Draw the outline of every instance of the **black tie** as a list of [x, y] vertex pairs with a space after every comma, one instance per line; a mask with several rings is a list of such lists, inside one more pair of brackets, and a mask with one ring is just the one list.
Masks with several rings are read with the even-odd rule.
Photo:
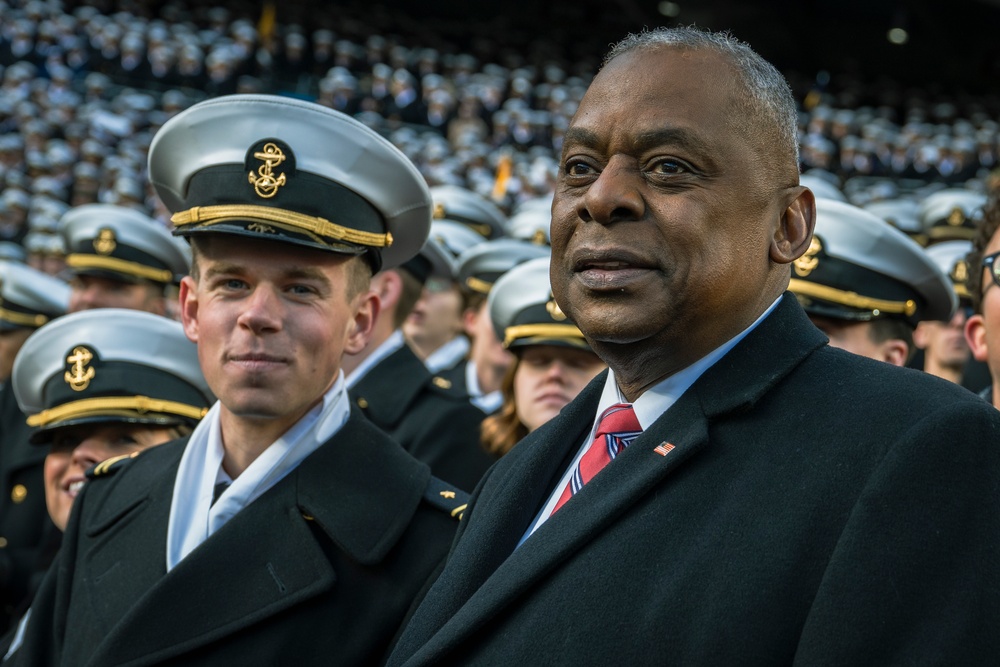
[[214, 486], [213, 493], [212, 505], [216, 504], [215, 503], [228, 487], [231, 483], [228, 481], [223, 481], [218, 483]]

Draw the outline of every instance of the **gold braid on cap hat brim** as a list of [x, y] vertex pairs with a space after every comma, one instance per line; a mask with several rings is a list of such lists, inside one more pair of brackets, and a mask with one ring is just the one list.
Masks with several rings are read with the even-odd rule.
[[40, 327], [48, 322], [50, 318], [42, 314], [30, 314], [13, 311], [0, 306], [0, 321], [4, 321], [22, 327], [32, 327], [36, 328]]
[[505, 331], [504, 347], [508, 347], [516, 340], [529, 338], [565, 340], [570, 343], [576, 339], [583, 341], [584, 337], [579, 328], [574, 325], [566, 324], [526, 324], [507, 327]]
[[815, 298], [850, 307], [873, 312], [873, 314], [900, 314], [912, 317], [916, 311], [916, 304], [914, 300], [898, 301], [893, 301], [863, 296], [855, 292], [842, 290], [811, 282], [792, 278], [789, 284], [789, 288], [792, 292], [803, 296]]
[[193, 208], [172, 214], [171, 221], [177, 229], [192, 224], [211, 225], [241, 219], [250, 219], [266, 221], [296, 231], [368, 247], [381, 248], [390, 246], [393, 241], [392, 235], [356, 230], [333, 223], [323, 218], [272, 207], [248, 205], [220, 205]]
[[474, 276], [469, 276], [465, 281], [466, 286], [477, 293], [488, 294], [492, 290], [493, 283], [477, 278]]
[[115, 416], [111, 413], [123, 413], [127, 410], [130, 416], [134, 414], [140, 416], [150, 413], [169, 414], [199, 420], [207, 414], [209, 408], [195, 406], [173, 401], [155, 399], [145, 396], [126, 396], [124, 397], [99, 397], [69, 402], [30, 416], [26, 420], [29, 426], [35, 427], [72, 419], [95, 416]]
[[76, 253], [68, 255], [65, 260], [68, 267], [78, 269], [102, 269], [147, 279], [155, 282], [168, 283], [173, 280], [173, 274], [170, 270], [153, 268], [139, 263], [112, 257]]

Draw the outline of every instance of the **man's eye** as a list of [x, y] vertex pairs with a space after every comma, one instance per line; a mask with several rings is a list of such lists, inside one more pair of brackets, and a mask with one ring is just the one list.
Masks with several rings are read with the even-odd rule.
[[567, 175], [576, 176], [588, 175], [593, 172], [592, 168], [587, 164], [581, 161], [568, 161], [565, 166], [565, 171]]
[[688, 170], [685, 164], [677, 160], [667, 159], [658, 161], [654, 165], [654, 172], [660, 174], [675, 174], [686, 173]]

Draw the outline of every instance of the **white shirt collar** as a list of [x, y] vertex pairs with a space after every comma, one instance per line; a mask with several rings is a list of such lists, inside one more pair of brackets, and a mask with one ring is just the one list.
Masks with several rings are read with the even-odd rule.
[[[239, 512], [266, 492], [335, 434], [346, 422], [351, 412], [342, 371], [320, 402], [257, 457], [232, 483], [213, 504], [214, 486], [219, 481], [224, 452], [219, 419], [221, 403], [217, 402], [192, 433], [181, 459], [176, 476], [167, 530], [167, 545], [166, 562], [168, 571]], [[221, 478], [229, 477], [223, 472]]]
[[[632, 405], [638, 420], [644, 431], [648, 428], [679, 399], [682, 394], [710, 367], [725, 355], [764, 320], [776, 307], [782, 297], [779, 296], [752, 324], [728, 341], [686, 368], [670, 376], [643, 393]], [[599, 416], [609, 407], [617, 403], [628, 403], [621, 394], [613, 371], [609, 369], [604, 388], [594, 418], [591, 429], [581, 444], [577, 453], [535, 520], [521, 539], [521, 544], [550, 517], [560, 496], [593, 438]]]
[[445, 369], [452, 368], [465, 358], [470, 348], [470, 344], [468, 338], [463, 335], [459, 335], [454, 338], [443, 345], [430, 354], [424, 361], [425, 365], [431, 373], [436, 373]]

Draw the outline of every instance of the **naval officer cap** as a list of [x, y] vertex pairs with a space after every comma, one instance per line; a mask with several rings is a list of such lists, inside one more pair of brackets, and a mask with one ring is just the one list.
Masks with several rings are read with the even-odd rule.
[[925, 246], [927, 241], [924, 230], [919, 218], [919, 202], [908, 199], [888, 199], [869, 202], [863, 205], [863, 209], [884, 220], [894, 227], [901, 230], [920, 245]]
[[374, 269], [397, 267], [417, 254], [427, 237], [431, 215], [431, 200], [428, 188], [416, 167], [389, 141], [347, 115], [313, 103], [273, 95], [229, 95], [197, 103], [168, 120], [153, 138], [149, 154], [149, 177], [161, 199], [171, 212], [176, 235], [192, 237], [204, 233], [219, 233], [270, 240], [351, 255], [366, 255]]
[[857, 207], [838, 201], [818, 198], [816, 202], [817, 214], [814, 236], [806, 253], [795, 261], [789, 286], [808, 314], [852, 321], [870, 321], [884, 316], [900, 319], [914, 326], [922, 320], [948, 320], [958, 303], [951, 282], [918, 244], [878, 217]]
[[34, 444], [48, 442], [54, 429], [80, 424], [112, 422], [166, 426], [198, 423], [214, 400], [199, 366], [196, 345], [186, 338], [180, 323], [158, 315], [132, 310], [107, 308], [68, 315], [38, 330], [28, 338], [14, 362], [11, 381], [19, 405], [28, 418], [28, 424], [38, 429], [31, 438]]
[[950, 240], [970, 240], [974, 238], [977, 226], [983, 215], [983, 208], [987, 200], [986, 195], [961, 188], [948, 188], [929, 195], [920, 204], [918, 215], [929, 244]]
[[959, 300], [960, 304], [967, 305], [971, 303], [971, 297], [968, 286], [969, 268], [967, 258], [973, 247], [973, 242], [962, 240], [953, 240], [934, 244], [925, 251], [943, 273], [948, 276]]
[[189, 271], [189, 260], [174, 241], [169, 231], [154, 219], [132, 208], [106, 204], [87, 204], [69, 209], [59, 221], [67, 251], [66, 264], [74, 275], [94, 275], [119, 281], [133, 283], [144, 280], [163, 285], [175, 283]]
[[475, 231], [483, 238], [492, 239], [503, 236], [506, 217], [499, 207], [490, 200], [475, 192], [455, 185], [441, 185], [430, 188], [433, 202], [433, 219], [449, 221], [461, 224]]
[[432, 234], [426, 240], [418, 253], [403, 264], [400, 268], [405, 269], [411, 274], [422, 284], [426, 284], [429, 278], [433, 277], [449, 281], [454, 280], [455, 270], [455, 264], [453, 255], [443, 244], [440, 239]]
[[0, 330], [25, 329], [36, 329], [65, 314], [67, 310], [71, 289], [65, 282], [17, 261], [5, 260], [0, 262]]
[[520, 210], [509, 219], [507, 225], [507, 232], [509, 237], [529, 242], [536, 245], [550, 245], [551, 212], [549, 208], [534, 207]]
[[533, 345], [550, 345], [590, 350], [589, 345], [578, 327], [565, 315], [552, 296], [549, 278], [549, 258], [543, 257], [526, 261], [511, 269], [497, 280], [488, 298], [489, 313], [498, 338], [506, 348], [513, 351]]
[[486, 239], [464, 225], [446, 220], [434, 220], [431, 225], [429, 238], [434, 239], [449, 255], [454, 262], [465, 251], [473, 247], [486, 243]]
[[501, 238], [472, 247], [461, 254], [457, 261], [457, 275], [461, 288], [470, 292], [486, 295], [501, 276], [516, 266], [532, 259], [550, 257], [550, 247], [508, 238]]

